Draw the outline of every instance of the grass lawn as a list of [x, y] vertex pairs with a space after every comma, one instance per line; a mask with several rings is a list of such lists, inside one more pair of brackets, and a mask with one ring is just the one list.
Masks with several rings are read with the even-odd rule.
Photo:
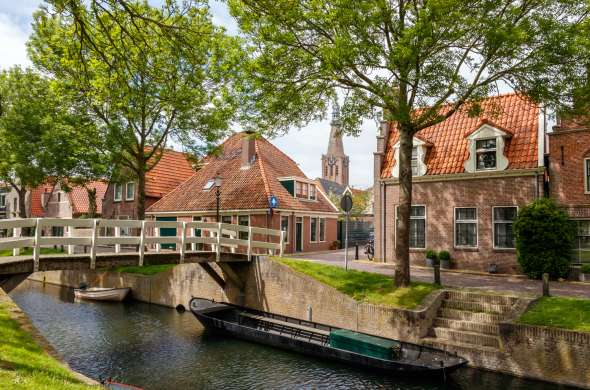
[[98, 389], [98, 387], [84, 384], [74, 377], [72, 373], [56, 360], [50, 356], [38, 346], [29, 333], [23, 330], [17, 322], [10, 317], [6, 304], [0, 304], [0, 389], [22, 389], [26, 390], [47, 389]]
[[[65, 253], [65, 249], [63, 252], [60, 248], [55, 249], [53, 248], [41, 248], [41, 254], [43, 255], [48, 254], [52, 254]], [[33, 248], [21, 248], [20, 253], [19, 255], [28, 256], [32, 256], [33, 252]], [[1, 250], [0, 253], [0, 257], [5, 257], [14, 255], [11, 249], [8, 250]]]
[[524, 324], [546, 326], [554, 327], [587, 332], [590, 332], [590, 300], [582, 299], [558, 297], [543, 297], [531, 308], [521, 316], [518, 322]]
[[153, 275], [170, 270], [178, 264], [161, 264], [159, 265], [146, 265], [142, 267], [138, 266], [122, 266], [109, 269], [109, 271], [113, 271], [123, 273], [129, 273], [145, 275]]
[[413, 283], [407, 288], [395, 288], [391, 277], [379, 274], [352, 270], [347, 271], [340, 267], [299, 260], [276, 258], [282, 263], [287, 265], [297, 271], [310, 276], [325, 284], [333, 287], [358, 301], [409, 309], [414, 308], [420, 304], [427, 295], [440, 287], [434, 284], [420, 283]]

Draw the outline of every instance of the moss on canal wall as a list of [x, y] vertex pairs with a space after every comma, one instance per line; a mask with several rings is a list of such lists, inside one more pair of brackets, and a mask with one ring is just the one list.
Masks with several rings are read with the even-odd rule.
[[22, 389], [26, 390], [53, 389], [75, 390], [80, 389], [99, 389], [95, 382], [71, 370], [57, 359], [59, 358], [53, 349], [31, 324], [25, 315], [0, 288], [0, 389]]

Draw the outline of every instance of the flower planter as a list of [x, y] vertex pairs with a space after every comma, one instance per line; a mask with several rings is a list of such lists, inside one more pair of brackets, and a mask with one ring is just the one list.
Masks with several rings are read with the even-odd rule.
[[426, 258], [426, 266], [429, 267], [433, 267], [434, 265], [435, 260], [431, 258]]
[[590, 274], [586, 273], [580, 273], [579, 276], [579, 280], [583, 282], [590, 282]]
[[451, 261], [449, 260], [440, 260], [440, 265], [442, 269], [451, 269]]

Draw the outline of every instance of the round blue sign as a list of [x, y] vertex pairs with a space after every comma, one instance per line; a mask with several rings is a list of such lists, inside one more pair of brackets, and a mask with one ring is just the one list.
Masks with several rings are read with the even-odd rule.
[[278, 207], [278, 200], [273, 194], [269, 199], [269, 206], [272, 210], [273, 209]]

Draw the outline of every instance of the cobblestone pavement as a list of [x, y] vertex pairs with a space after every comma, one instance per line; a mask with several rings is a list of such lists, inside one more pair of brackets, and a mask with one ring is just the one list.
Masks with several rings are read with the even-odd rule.
[[[541, 281], [531, 280], [521, 276], [494, 276], [483, 274], [475, 274], [456, 272], [448, 272], [441, 269], [441, 278], [442, 284], [450, 287], [473, 288], [494, 291], [502, 291], [536, 296], [541, 295]], [[565, 296], [590, 298], [590, 283], [568, 282], [550, 282], [550, 293], [555, 296]], [[349, 268], [393, 276], [393, 265], [389, 264], [368, 262], [362, 252], [362, 248], [359, 248], [359, 261], [354, 261], [354, 250], [352, 247], [349, 251]], [[306, 259], [328, 264], [344, 267], [344, 250], [328, 252], [307, 254], [289, 255], [289, 257]], [[433, 270], [423, 267], [412, 267], [411, 276], [413, 281], [433, 282]]]

